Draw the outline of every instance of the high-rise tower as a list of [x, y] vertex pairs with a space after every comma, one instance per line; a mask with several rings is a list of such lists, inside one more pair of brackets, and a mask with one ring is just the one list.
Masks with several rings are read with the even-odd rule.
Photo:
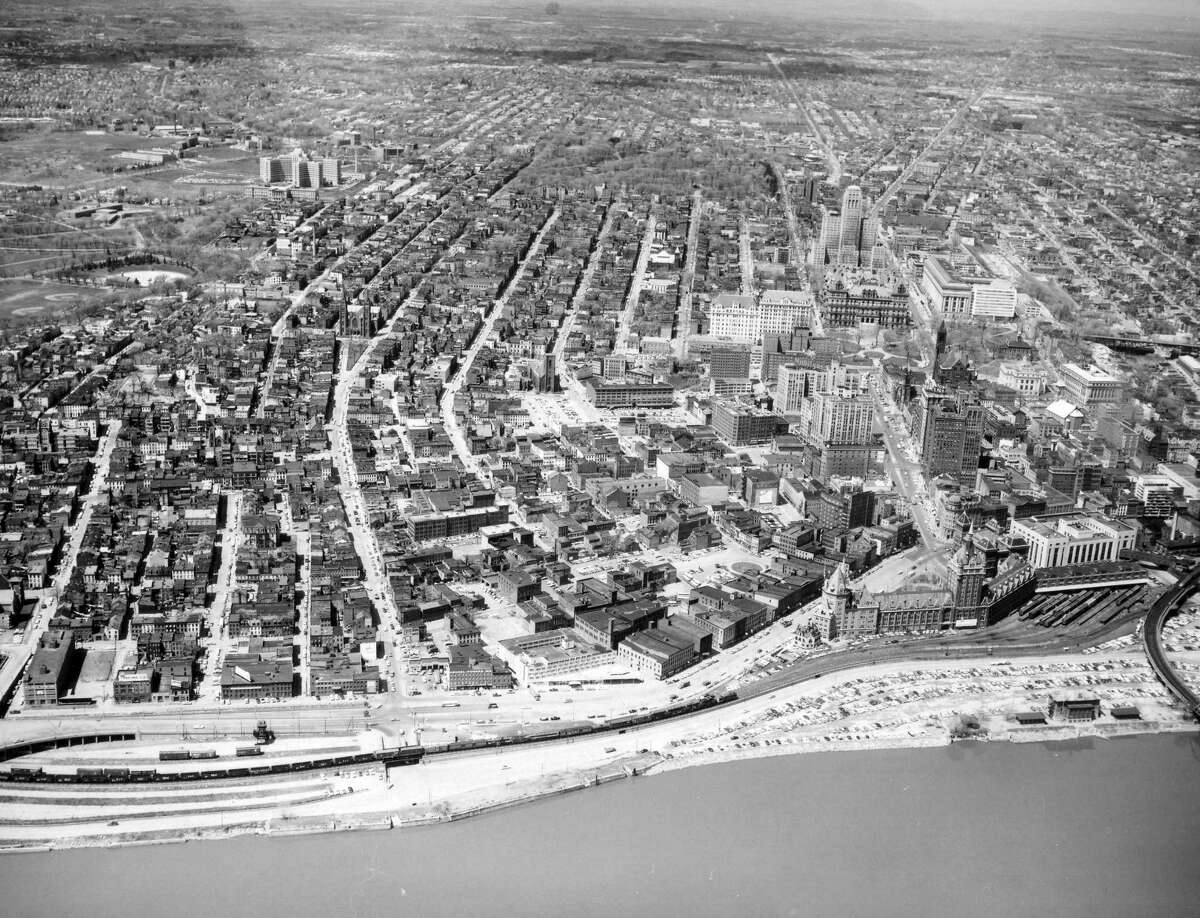
[[871, 215], [870, 201], [864, 197], [861, 186], [851, 185], [844, 188], [840, 209], [824, 207], [817, 256], [820, 264], [861, 266], [870, 264], [872, 251], [878, 236], [878, 218]]

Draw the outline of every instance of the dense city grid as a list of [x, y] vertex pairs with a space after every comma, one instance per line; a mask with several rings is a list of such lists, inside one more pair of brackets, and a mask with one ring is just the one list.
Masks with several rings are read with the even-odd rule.
[[[1170, 27], [1171, 4], [1087, 23], [1040, 15], [994, 23], [977, 5], [853, 3], [832, 13], [782, 4], [663, 4], [199, 3], [9, 1], [0, 22], [0, 779], [49, 789], [0, 801], [0, 843], [215, 830], [236, 810], [244, 832], [296, 819], [366, 825], [443, 818], [585, 782], [786, 746], [805, 749], [944, 743], [956, 738], [1182, 728], [1197, 712], [1200, 631], [1188, 573], [1200, 548], [1200, 228], [1200, 66], [1195, 29]], [[122, 787], [66, 819], [60, 803], [97, 781]], [[163, 781], [158, 804], [125, 785]]]

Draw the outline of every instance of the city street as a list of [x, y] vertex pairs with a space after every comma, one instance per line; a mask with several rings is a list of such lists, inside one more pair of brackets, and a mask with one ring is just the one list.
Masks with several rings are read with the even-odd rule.
[[[41, 637], [56, 612], [58, 600], [69, 583], [77, 562], [84, 536], [95, 507], [102, 497], [107, 498], [108, 478], [113, 453], [119, 438], [122, 422], [112, 419], [100, 440], [95, 457], [91, 488], [82, 500], [82, 505], [74, 524], [70, 529], [57, 571], [48, 587], [41, 590], [31, 621], [27, 624], [21, 642], [16, 645], [7, 645], [2, 649], [6, 660], [0, 671], [0, 697], [4, 697], [21, 676]], [[14, 707], [19, 707], [21, 700], [19, 690], [14, 700]]]
[[236, 564], [237, 554], [243, 539], [240, 526], [243, 509], [243, 495], [239, 490], [228, 493], [225, 525], [220, 532], [220, 563], [215, 588], [206, 613], [205, 629], [207, 636], [203, 676], [197, 687], [197, 700], [215, 702], [220, 700], [220, 679], [224, 658], [235, 645], [228, 632], [228, 623], [235, 589]]
[[680, 360], [684, 357], [692, 323], [693, 287], [694, 285], [700, 225], [703, 218], [703, 199], [701, 190], [697, 188], [693, 191], [688, 224], [685, 262], [679, 282], [680, 292], [678, 310], [673, 327], [672, 347], [676, 358]]
[[454, 399], [462, 386], [478, 353], [491, 338], [497, 319], [502, 315], [512, 293], [519, 285], [529, 265], [538, 254], [548, 233], [560, 217], [560, 210], [556, 207], [547, 218], [529, 248], [526, 256], [517, 269], [505, 290], [494, 303], [481, 328], [467, 352], [459, 357], [457, 371], [447, 383], [440, 402], [441, 415], [444, 427], [454, 447], [457, 456], [467, 470], [478, 475], [481, 466], [468, 447], [464, 433], [454, 410]]
[[647, 215], [645, 228], [639, 247], [636, 266], [631, 278], [628, 296], [619, 317], [614, 353], [626, 353], [633, 350], [630, 340], [632, 322], [639, 302], [657, 222], [655, 214], [652, 212]]
[[879, 421], [887, 450], [889, 474], [900, 493], [906, 500], [916, 526], [925, 545], [935, 549], [945, 542], [939, 534], [930, 492], [917, 456], [915, 444], [904, 426], [903, 416], [887, 388], [880, 381], [884, 374], [876, 359], [877, 371], [872, 378]]

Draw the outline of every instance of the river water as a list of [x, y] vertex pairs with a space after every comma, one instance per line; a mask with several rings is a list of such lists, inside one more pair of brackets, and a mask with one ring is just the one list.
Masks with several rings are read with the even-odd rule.
[[1077, 916], [1127, 918], [1200, 915], [1200, 737], [1175, 735], [1051, 744], [986, 744], [934, 749], [794, 755], [697, 768], [619, 782], [449, 825], [404, 830], [279, 838], [255, 837], [178, 845], [80, 850], [0, 857], [0, 914], [14, 918], [41, 916], [293, 916], [297, 918], [350, 918], [354, 916], [746, 916], [922, 916]]

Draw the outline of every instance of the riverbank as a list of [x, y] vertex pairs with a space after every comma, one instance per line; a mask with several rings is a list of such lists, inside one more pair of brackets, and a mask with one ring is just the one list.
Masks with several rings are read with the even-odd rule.
[[[948, 733], [944, 736], [892, 737], [877, 740], [805, 741], [740, 749], [726, 748], [671, 755], [648, 753], [609, 763], [604, 769], [577, 769], [469, 793], [428, 806], [322, 815], [266, 814], [261, 817], [198, 825], [73, 834], [46, 825], [50, 831], [38, 838], [18, 839], [0, 836], [0, 854], [35, 853], [82, 848], [169, 844], [226, 839], [249, 835], [283, 837], [353, 831], [409, 830], [461, 821], [631, 778], [666, 774], [686, 769], [774, 757], [843, 752], [880, 752], [947, 747], [954, 744]], [[1006, 735], [979, 737], [967, 741], [1016, 744], [1073, 743], [1087, 739], [1112, 739], [1147, 735], [1200, 733], [1200, 724], [1134, 722], [1115, 724], [1058, 725], [1013, 731]]]
[[[93, 918], [125, 916], [131, 902], [156, 902], [168, 889], [175, 918], [284, 912], [306, 918], [327, 914], [370, 915], [399, 908], [430, 918], [453, 918], [464, 913], [515, 913], [529, 918], [639, 914], [660, 901], [690, 915], [771, 915], [806, 914], [924, 918], [935, 901], [938, 911], [993, 918], [1053, 913], [1064, 918], [1155, 918], [1188, 914], [1200, 891], [1195, 826], [1200, 823], [1200, 739], [1193, 734], [1052, 743], [963, 743], [947, 747], [814, 755], [778, 755], [605, 784], [421, 831], [407, 821], [399, 830], [358, 836], [305, 823], [260, 838], [247, 834], [215, 843], [45, 852], [36, 857], [0, 858], [0, 878], [9, 912], [32, 918], [63, 914], [85, 900]], [[462, 882], [466, 862], [477, 882]]]
[[[281, 782], [263, 781], [255, 814], [236, 804], [187, 810], [187, 797], [180, 793], [173, 814], [163, 802], [147, 817], [144, 790], [109, 787], [104, 796], [107, 808], [82, 812], [73, 800], [85, 793], [77, 786], [0, 787], [0, 850], [104, 846], [218, 838], [247, 834], [292, 835], [367, 829], [412, 828], [456, 821], [638, 775], [664, 773], [690, 767], [784, 755], [824, 752], [915, 749], [949, 745], [965, 717], [976, 726], [974, 738], [993, 742], [1034, 743], [1200, 730], [1168, 697], [1141, 656], [1130, 650], [1089, 656], [1069, 655], [998, 662], [991, 660], [898, 663], [865, 668], [781, 689], [777, 692], [677, 720], [560, 742], [439, 756], [420, 765], [370, 773], [324, 773], [325, 791], [317, 797], [287, 799]], [[1119, 722], [1106, 713], [1098, 720], [1082, 724], [1018, 725], [1014, 713], [1045, 708], [1048, 692], [1081, 686], [1100, 698], [1105, 712], [1118, 705], [1137, 705], [1143, 719]], [[154, 794], [169, 798], [173, 792], [155, 785]]]

